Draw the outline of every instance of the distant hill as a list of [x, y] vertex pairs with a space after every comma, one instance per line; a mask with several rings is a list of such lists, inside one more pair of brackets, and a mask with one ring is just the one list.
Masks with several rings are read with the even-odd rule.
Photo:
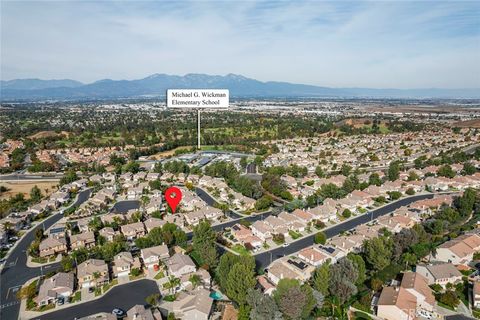
[[4, 90], [10, 89], [15, 90], [35, 90], [52, 88], [65, 87], [69, 88], [78, 87], [84, 85], [81, 82], [69, 79], [55, 80], [28, 79], [17, 79], [15, 80], [5, 81], [1, 81], [1, 89]]
[[301, 84], [295, 84], [284, 82], [263, 82], [234, 74], [229, 74], [224, 76], [200, 74], [188, 74], [184, 76], [161, 74], [154, 74], [145, 78], [136, 80], [113, 80], [107, 79], [88, 84], [84, 84], [73, 80], [54, 80], [24, 79], [5, 81], [1, 81], [0, 96], [1, 100], [70, 99], [99, 99], [145, 97], [164, 96], [167, 89], [197, 88], [198, 89], [208, 88], [230, 89], [230, 97], [336, 97], [353, 98], [357, 97], [386, 98], [480, 98], [480, 89], [380, 89], [358, 88], [332, 88]]

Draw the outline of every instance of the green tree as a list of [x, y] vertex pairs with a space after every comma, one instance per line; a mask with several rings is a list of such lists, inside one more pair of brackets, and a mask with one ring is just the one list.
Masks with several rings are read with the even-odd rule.
[[381, 179], [380, 178], [379, 174], [374, 172], [369, 177], [369, 184], [372, 185], [380, 186], [382, 183]]
[[345, 209], [342, 213], [342, 216], [347, 219], [351, 217], [352, 213], [349, 209]]
[[247, 157], [242, 157], [240, 160], [240, 166], [244, 169], [246, 168], [248, 163], [247, 161]]
[[274, 299], [285, 318], [290, 319], [298, 319], [302, 318], [304, 319], [308, 317], [316, 304], [311, 287], [307, 284], [302, 286], [298, 280], [294, 279], [281, 279], [278, 284], [275, 292], [274, 293]]
[[357, 279], [355, 283], [358, 285], [360, 285], [364, 283], [367, 277], [366, 272], [367, 272], [365, 262], [361, 255], [355, 254], [350, 252], [347, 256], [348, 259], [352, 262], [356, 269], [358, 274]]
[[136, 161], [129, 161], [125, 166], [123, 170], [125, 172], [137, 173], [138, 172], [140, 168], [140, 164]]
[[328, 294], [329, 283], [330, 279], [330, 263], [331, 262], [327, 261], [315, 269], [315, 271], [313, 277], [313, 287], [325, 296]]
[[323, 178], [325, 175], [325, 174], [321, 166], [317, 166], [315, 169], [315, 173], [319, 178]]
[[415, 194], [415, 190], [414, 189], [410, 187], [411, 188], [409, 188], [404, 192], [408, 195], [413, 195]]
[[148, 296], [147, 297], [145, 300], [146, 301], [148, 305], [152, 306], [156, 306], [160, 300], [161, 297], [160, 294], [156, 293], [157, 294], [152, 294]]
[[203, 263], [209, 268], [215, 268], [217, 261], [216, 238], [216, 234], [211, 227], [208, 221], [204, 220], [199, 223], [193, 230], [192, 245], [193, 249], [200, 257]]
[[416, 172], [412, 170], [412, 171], [409, 172], [408, 179], [406, 180], [411, 181], [415, 181], [420, 179], [420, 178]]
[[325, 244], [327, 239], [327, 237], [325, 233], [320, 231], [321, 232], [316, 233], [315, 235], [314, 242], [317, 244]]
[[338, 299], [340, 304], [344, 303], [352, 296], [357, 293], [357, 289], [355, 284], [358, 279], [358, 271], [355, 264], [351, 260], [346, 258], [341, 258], [336, 264], [332, 265], [331, 269], [331, 273], [329, 285], [329, 290], [332, 295]]
[[30, 193], [30, 197], [33, 202], [39, 202], [41, 200], [42, 196], [41, 190], [36, 185], [31, 189]]
[[340, 171], [342, 175], [347, 176], [349, 176], [352, 170], [352, 167], [351, 166], [347, 164], [343, 164]]
[[229, 298], [230, 298], [239, 304], [243, 306], [246, 302], [246, 297], [248, 289], [254, 288], [256, 282], [254, 269], [244, 264], [240, 263], [236, 263], [228, 273], [226, 281], [226, 292]]
[[392, 256], [392, 244], [390, 240], [385, 237], [379, 237], [364, 241], [364, 249], [366, 261], [376, 270], [381, 270], [390, 264]]
[[399, 179], [400, 169], [400, 164], [398, 161], [394, 161], [390, 163], [387, 174], [389, 180], [392, 181]]
[[246, 300], [251, 309], [250, 314], [250, 320], [264, 320], [281, 319], [281, 314], [273, 298], [268, 295], [263, 294], [261, 291], [250, 288], [247, 292]]
[[199, 275], [195, 274], [192, 274], [189, 278], [189, 280], [194, 288], [198, 287], [201, 283], [201, 279]]
[[469, 162], [465, 162], [463, 166], [462, 174], [463, 173], [465, 175], [472, 175], [476, 172], [476, 168], [473, 164]]
[[255, 205], [255, 209], [258, 211], [264, 210], [268, 208], [272, 205], [273, 205], [273, 200], [270, 196], [266, 195], [264, 195], [256, 201]]
[[437, 170], [437, 175], [445, 177], [452, 178], [456, 175], [451, 166], [447, 164], [448, 165], [444, 165]]

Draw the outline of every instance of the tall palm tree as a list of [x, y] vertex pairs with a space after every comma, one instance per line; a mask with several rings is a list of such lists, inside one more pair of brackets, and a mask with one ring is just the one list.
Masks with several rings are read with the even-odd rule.
[[179, 284], [180, 286], [180, 279], [173, 276], [170, 276], [168, 279], [168, 287], [171, 291], [172, 294], [174, 294], [176, 290], [175, 289]]

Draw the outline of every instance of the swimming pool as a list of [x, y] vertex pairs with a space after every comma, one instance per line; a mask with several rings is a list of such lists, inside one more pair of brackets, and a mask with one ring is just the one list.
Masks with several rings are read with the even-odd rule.
[[222, 298], [223, 297], [221, 293], [217, 291], [213, 291], [210, 295], [210, 297], [214, 299], [215, 300], [221, 300]]

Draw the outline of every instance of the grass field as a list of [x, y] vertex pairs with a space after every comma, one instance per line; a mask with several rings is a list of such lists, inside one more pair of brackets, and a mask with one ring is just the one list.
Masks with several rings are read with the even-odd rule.
[[49, 195], [55, 191], [56, 191], [56, 186], [58, 185], [58, 181], [44, 182], [33, 182], [27, 181], [29, 182], [21, 181], [18, 182], [14, 181], [10, 181], [6, 182], [0, 182], [0, 186], [5, 186], [8, 190], [8, 191], [0, 194], [0, 199], [6, 199], [18, 193], [23, 193], [27, 199], [29, 195], [31, 189], [36, 185], [41, 190], [43, 195]]

